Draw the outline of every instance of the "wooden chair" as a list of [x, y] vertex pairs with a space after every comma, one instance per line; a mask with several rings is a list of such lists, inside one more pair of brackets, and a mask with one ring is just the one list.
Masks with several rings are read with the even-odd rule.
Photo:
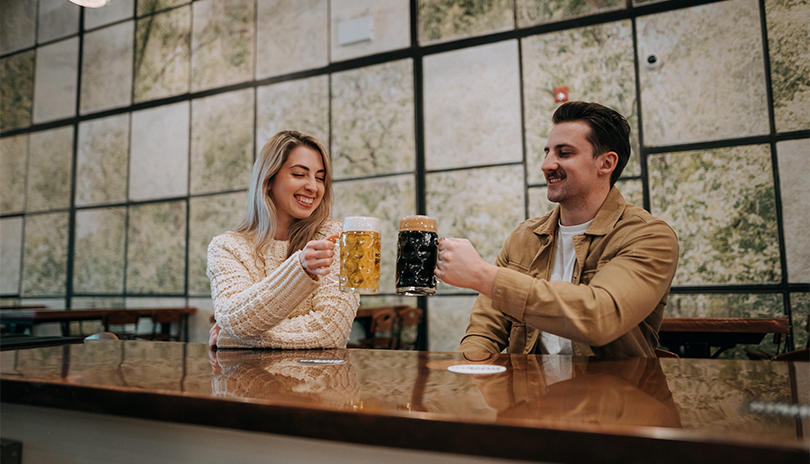
[[[128, 340], [133, 340], [138, 338], [138, 324], [141, 316], [137, 313], [124, 310], [109, 313], [102, 316], [102, 321], [104, 328], [104, 332], [114, 333], [119, 339]], [[112, 331], [110, 330], [110, 326], [121, 326], [120, 330]], [[132, 331], [127, 331], [126, 327], [130, 325], [132, 326]]]
[[800, 350], [792, 351], [773, 356], [771, 359], [775, 361], [793, 361], [810, 362], [810, 349], [804, 349]]
[[396, 349], [405, 350], [415, 350], [419, 332], [419, 326], [423, 312], [421, 308], [405, 306], [396, 308], [398, 319]]
[[367, 338], [359, 340], [357, 344], [353, 344], [347, 345], [352, 348], [392, 349], [395, 345], [395, 326], [397, 317], [397, 313], [393, 307], [381, 307], [371, 309], [370, 321], [367, 331]]
[[[183, 332], [182, 329], [184, 318], [182, 313], [178, 311], [160, 311], [152, 314], [151, 318], [153, 326], [151, 336], [149, 336], [149, 340], [175, 341], [179, 341]], [[163, 330], [158, 333], [158, 327], [163, 328], [165, 324], [168, 324], [168, 330]], [[171, 324], [175, 324], [176, 330], [175, 334], [171, 332]]]

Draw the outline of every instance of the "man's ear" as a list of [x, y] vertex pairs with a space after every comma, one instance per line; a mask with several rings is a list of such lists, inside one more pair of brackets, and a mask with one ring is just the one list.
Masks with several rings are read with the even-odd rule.
[[612, 173], [616, 168], [618, 163], [618, 153], [611, 151], [602, 154], [598, 157], [599, 161], [598, 166], [598, 174], [602, 176], [606, 176], [610, 177]]

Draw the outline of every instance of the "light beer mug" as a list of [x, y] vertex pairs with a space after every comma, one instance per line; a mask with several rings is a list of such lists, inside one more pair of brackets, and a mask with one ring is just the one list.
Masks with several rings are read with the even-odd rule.
[[425, 216], [418, 215], [401, 218], [397, 246], [396, 275], [396, 293], [407, 295], [431, 295], [435, 293], [437, 284], [434, 270], [436, 266], [438, 253], [437, 247], [438, 241], [436, 219]]
[[340, 239], [340, 275], [339, 282], [341, 291], [350, 293], [375, 294], [379, 292], [381, 245], [380, 234], [380, 222], [378, 218], [357, 216], [345, 218]]

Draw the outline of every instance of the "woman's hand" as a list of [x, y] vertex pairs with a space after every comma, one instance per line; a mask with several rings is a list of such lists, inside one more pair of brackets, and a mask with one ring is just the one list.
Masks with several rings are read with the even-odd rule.
[[215, 323], [211, 329], [209, 331], [209, 346], [212, 347], [216, 348], [217, 344], [218, 335], [221, 329], [218, 325], [218, 324]]
[[300, 261], [303, 267], [310, 276], [324, 276], [330, 274], [330, 267], [333, 261], [335, 241], [341, 234], [335, 233], [321, 240], [316, 240], [308, 242], [299, 255]]

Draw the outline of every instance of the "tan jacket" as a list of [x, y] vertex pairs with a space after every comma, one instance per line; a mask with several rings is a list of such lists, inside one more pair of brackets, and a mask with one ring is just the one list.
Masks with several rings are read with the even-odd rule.
[[614, 186], [585, 234], [573, 237], [577, 259], [571, 282], [547, 281], [552, 271], [560, 206], [545, 216], [525, 221], [508, 237], [496, 261], [498, 269], [491, 299], [480, 294], [473, 308], [469, 325], [458, 351], [498, 353], [508, 346], [507, 353], [534, 353], [541, 330], [571, 340], [575, 356], [653, 357], [658, 343], [658, 332], [679, 256], [677, 238], [673, 230], [663, 221], [654, 217], [642, 208], [627, 203]]

